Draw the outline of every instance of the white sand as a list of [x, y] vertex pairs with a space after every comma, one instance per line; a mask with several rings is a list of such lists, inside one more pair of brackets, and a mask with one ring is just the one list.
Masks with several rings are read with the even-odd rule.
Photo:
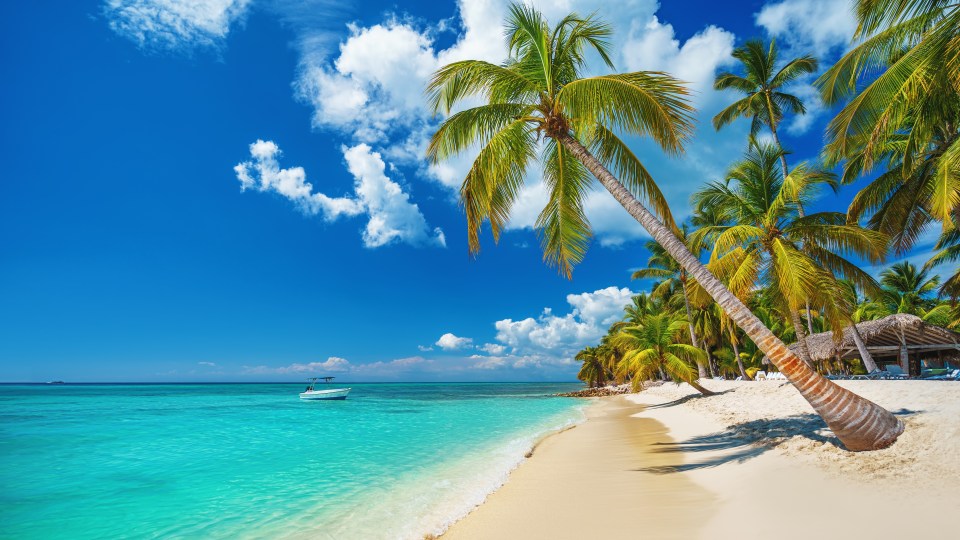
[[[583, 425], [548, 439], [512, 475], [508, 483], [445, 535], [444, 539], [531, 538], [718, 538], [755, 539], [778, 538], [960, 538], [957, 504], [960, 499], [960, 383], [919, 381], [844, 381], [840, 384], [902, 415], [907, 431], [887, 450], [856, 454], [840, 449], [809, 406], [789, 384], [774, 381], [746, 382], [708, 381], [705, 386], [722, 394], [702, 399], [689, 385], [665, 385], [626, 397], [604, 398]], [[647, 406], [638, 413], [624, 407], [626, 399]]]

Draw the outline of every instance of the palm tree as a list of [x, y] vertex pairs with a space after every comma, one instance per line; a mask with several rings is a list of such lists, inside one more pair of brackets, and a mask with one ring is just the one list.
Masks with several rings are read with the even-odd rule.
[[727, 173], [726, 181], [710, 183], [692, 196], [696, 207], [711, 207], [727, 216], [722, 225], [704, 226], [695, 233], [699, 245], [705, 237], [714, 239], [709, 267], [722, 278], [727, 279], [730, 287], [740, 298], [747, 298], [761, 281], [772, 283], [776, 301], [789, 316], [794, 328], [802, 359], [812, 366], [805, 338], [806, 334], [799, 311], [810, 300], [823, 307], [828, 318], [839, 333], [853, 308], [844, 302], [835, 276], [845, 277], [863, 287], [877, 288], [872, 278], [857, 266], [843, 257], [842, 253], [853, 253], [878, 262], [886, 250], [886, 235], [847, 224], [844, 214], [825, 212], [799, 216], [799, 205], [813, 196], [817, 187], [834, 181], [831, 174], [801, 165], [784, 179], [776, 164], [782, 154], [782, 149], [769, 145], [754, 144], [742, 161], [734, 164]]
[[[940, 250], [922, 267], [926, 272], [938, 265], [945, 263], [954, 262], [960, 260], [960, 228], [955, 228], [941, 235], [934, 249]], [[955, 303], [960, 296], [960, 267], [954, 271], [954, 274], [946, 279], [941, 286], [938, 293], [942, 296], [950, 297]]]
[[887, 170], [868, 184], [853, 200], [848, 212], [852, 221], [870, 215], [870, 226], [891, 235], [896, 253], [907, 252], [930, 222], [941, 221], [945, 232], [959, 225], [960, 205], [960, 54], [960, 3], [922, 0], [857, 0], [855, 4], [859, 24], [854, 37], [859, 43], [816, 81], [828, 105], [848, 101], [828, 126], [825, 157], [830, 167], [845, 160], [843, 180], [847, 184], [881, 164]]
[[[744, 72], [742, 76], [727, 72], [719, 74], [715, 79], [714, 88], [718, 90], [732, 89], [744, 94], [743, 98], [730, 105], [713, 118], [713, 126], [718, 130], [739, 118], [751, 117], [751, 135], [756, 136], [763, 126], [769, 129], [777, 146], [783, 148], [778, 135], [778, 127], [786, 110], [794, 114], [805, 114], [805, 107], [799, 98], [783, 91], [785, 86], [801, 77], [817, 71], [818, 61], [810, 56], [802, 56], [789, 61], [778, 70], [779, 52], [774, 39], [767, 47], [761, 41], [751, 40], [733, 51], [733, 56], [742, 63]], [[788, 169], [784, 151], [780, 156], [782, 172], [786, 178]]]
[[[636, 270], [632, 275], [632, 279], [648, 279], [652, 278], [661, 280], [653, 291], [653, 295], [662, 295], [668, 290], [679, 289], [683, 297], [691, 344], [695, 347], [700, 348], [694, 323], [688, 291], [688, 274], [666, 251], [661, 245], [654, 241], [647, 241], [646, 248], [651, 254], [647, 262], [647, 267]], [[700, 379], [709, 376], [705, 360], [698, 363], [698, 371]], [[685, 225], [681, 231], [680, 239], [686, 242], [687, 230]]]
[[937, 307], [937, 301], [932, 297], [940, 282], [939, 276], [930, 276], [928, 269], [919, 269], [908, 261], [894, 264], [880, 274], [882, 288], [874, 295], [871, 301], [861, 305], [857, 311], [858, 318], [865, 320], [877, 319], [898, 313], [906, 313], [918, 316], [922, 318], [926, 317], [929, 311]]
[[638, 324], [627, 326], [612, 338], [626, 351], [619, 365], [619, 373], [630, 375], [634, 390], [638, 390], [644, 380], [648, 380], [661, 369], [676, 382], [686, 382], [705, 395], [714, 394], [697, 383], [698, 375], [690, 362], [704, 360], [705, 353], [698, 348], [688, 344], [677, 342], [688, 322], [684, 319], [665, 312], [654, 315], [647, 315]]
[[582, 366], [577, 375], [578, 379], [583, 381], [591, 387], [597, 387], [605, 385], [606, 381], [606, 373], [598, 355], [598, 347], [587, 347], [576, 354], [575, 359], [582, 362]]
[[[524, 180], [529, 164], [540, 151], [549, 200], [537, 222], [547, 263], [556, 264], [567, 277], [585, 252], [591, 231], [581, 203], [591, 185], [590, 174], [688, 271], [780, 368], [850, 450], [880, 449], [893, 443], [903, 430], [903, 424], [885, 409], [832, 383], [807, 367], [749, 311], [744, 304], [711, 274], [677, 237], [665, 200], [639, 159], [615, 133], [649, 136], [669, 153], [680, 153], [692, 130], [691, 109], [684, 86], [664, 73], [643, 72], [581, 77], [589, 47], [609, 65], [609, 26], [592, 17], [566, 16], [552, 29], [536, 9], [515, 3], [510, 6], [507, 27], [510, 57], [503, 65], [474, 60], [458, 61], [438, 69], [427, 88], [433, 110], [447, 114], [464, 99], [482, 97], [487, 103], [449, 115], [433, 136], [427, 151], [430, 159], [437, 163], [477, 146], [481, 148], [459, 191], [467, 218], [468, 245], [474, 254], [479, 250], [480, 226], [488, 220], [495, 240], [506, 223]], [[637, 197], [650, 203], [659, 218], [644, 206]]]

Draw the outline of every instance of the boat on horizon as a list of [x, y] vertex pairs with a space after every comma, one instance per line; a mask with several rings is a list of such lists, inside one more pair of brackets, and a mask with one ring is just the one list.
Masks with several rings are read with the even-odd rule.
[[328, 386], [335, 377], [314, 377], [306, 379], [310, 382], [305, 391], [299, 394], [300, 399], [309, 400], [345, 400], [351, 388], [335, 388], [320, 390], [315, 389], [318, 380], [323, 380]]

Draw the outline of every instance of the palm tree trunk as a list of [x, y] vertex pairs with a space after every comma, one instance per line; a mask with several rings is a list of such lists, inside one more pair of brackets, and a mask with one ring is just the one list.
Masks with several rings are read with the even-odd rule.
[[731, 338], [731, 343], [734, 353], [736, 362], [741, 376], [744, 381], [751, 381], [752, 379], [746, 372], [740, 353], [736, 337], [732, 335]]
[[879, 369], [872, 356], [868, 350], [862, 337], [857, 327], [856, 323], [851, 323], [851, 329], [852, 335], [857, 347], [867, 373], [872, 373]]
[[848, 450], [857, 451], [881, 449], [893, 444], [904, 429], [902, 422], [883, 408], [837, 385], [813, 371], [795, 355], [730, 291], [693, 255], [671, 230], [646, 209], [582, 144], [566, 132], [556, 137], [599, 181], [613, 196], [651, 235], [710, 295], [771, 361], [790, 381], [823, 419]]
[[715, 395], [715, 392], [709, 390], [705, 388], [699, 384], [695, 381], [689, 383], [690, 385], [700, 392], [703, 396], [710, 396]]
[[[779, 160], [780, 160], [782, 171], [782, 177], [785, 182], [789, 174], [789, 170], [785, 156], [785, 151], [780, 141], [774, 120], [771, 99], [769, 91], [765, 93], [768, 106], [769, 127], [775, 143], [781, 151]], [[811, 311], [808, 299], [806, 302], [806, 312], [809, 334], [813, 335]], [[799, 217], [804, 217], [805, 213], [801, 200], [797, 200], [797, 208]], [[803, 359], [808, 365], [812, 365], [808, 354]], [[802, 347], [806, 347], [805, 343]]]
[[[768, 110], [768, 127], [770, 128], [773, 139], [778, 148], [781, 150], [780, 161], [782, 168], [783, 180], [785, 181], [789, 173], [789, 171], [785, 157], [785, 151], [780, 141], [777, 130], [775, 119], [773, 112], [773, 105], [770, 90], [766, 90], [764, 92]], [[797, 200], [801, 218], [803, 214], [802, 204]]]
[[794, 310], [790, 310], [790, 315], [792, 324], [795, 330], [800, 353], [799, 356], [808, 366], [812, 368], [813, 364], [806, 340], [806, 334], [798, 311]]
[[[692, 313], [686, 288], [685, 279], [681, 279], [681, 286], [683, 290], [683, 294], [688, 324], [688, 328], [690, 333], [692, 346], [696, 348], [700, 348], [694, 326], [693, 322]], [[705, 378], [708, 376], [705, 362], [701, 360], [697, 360], [698, 374], [700, 378]]]
[[712, 378], [716, 376], [716, 371], [715, 371], [713, 359], [711, 353], [709, 344], [705, 340], [703, 348], [706, 354], [707, 361], [707, 365], [709, 370], [709, 376]]

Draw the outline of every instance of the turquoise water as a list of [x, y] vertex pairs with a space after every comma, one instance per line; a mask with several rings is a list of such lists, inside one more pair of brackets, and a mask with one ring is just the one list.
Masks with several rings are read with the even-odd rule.
[[280, 384], [232, 385], [114, 385], [0, 386], [0, 538], [244, 538], [289, 537], [350, 539], [417, 538], [441, 532], [451, 521], [463, 515], [500, 484], [539, 436], [581, 419], [582, 402], [548, 395], [580, 386], [573, 384], [355, 384], [348, 400], [305, 402], [296, 398], [303, 385]]

